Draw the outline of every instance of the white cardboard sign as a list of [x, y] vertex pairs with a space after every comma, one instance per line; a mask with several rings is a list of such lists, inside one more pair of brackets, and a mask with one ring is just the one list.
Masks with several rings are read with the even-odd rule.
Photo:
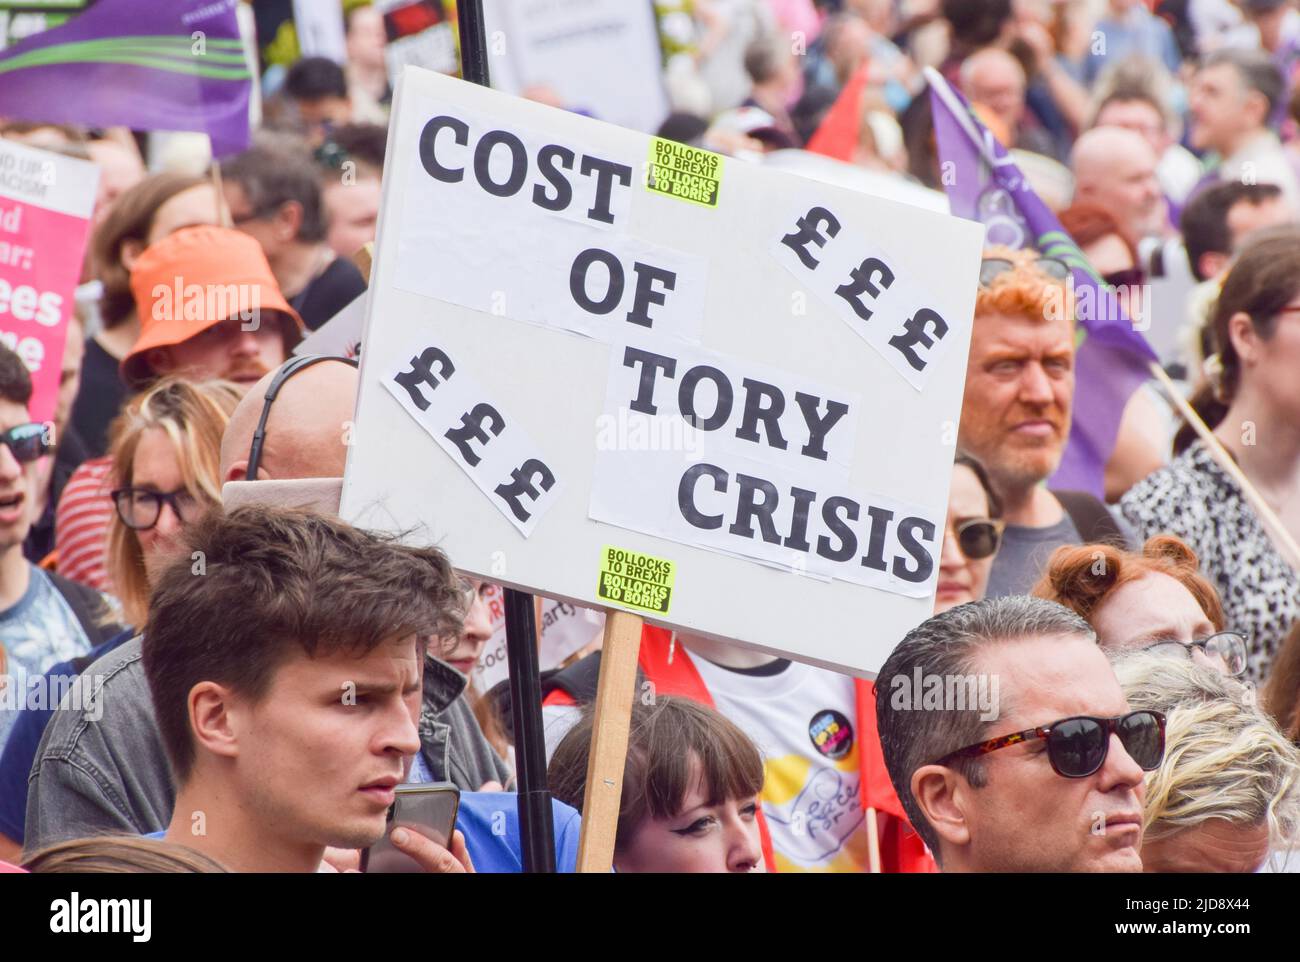
[[656, 130], [670, 109], [663, 81], [662, 54], [654, 5], [623, 0], [489, 0], [484, 5], [491, 82], [495, 88], [514, 95], [537, 86], [549, 87], [567, 106], [622, 126], [644, 131]]
[[420, 70], [408, 68], [397, 88], [362, 358], [362, 383], [343, 496], [342, 515], [365, 527], [395, 531], [441, 546], [460, 570], [576, 605], [634, 611], [653, 623], [870, 676], [906, 631], [929, 616], [936, 579], [982, 241], [980, 225], [666, 142]]

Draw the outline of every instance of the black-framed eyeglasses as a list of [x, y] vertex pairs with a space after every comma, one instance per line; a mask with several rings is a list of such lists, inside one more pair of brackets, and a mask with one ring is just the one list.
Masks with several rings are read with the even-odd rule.
[[[1015, 270], [1017, 266], [1017, 262], [1008, 258], [992, 257], [982, 259], [978, 283], [983, 287], [988, 288], [997, 277]], [[1032, 262], [1034, 267], [1054, 280], [1064, 282], [1071, 276], [1072, 270], [1066, 262], [1054, 257], [1039, 257]]]
[[18, 462], [26, 464], [32, 462], [53, 451], [47, 424], [32, 422], [12, 427], [0, 434], [0, 443], [7, 447]]
[[1127, 753], [1145, 772], [1157, 769], [1164, 757], [1166, 720], [1163, 712], [1141, 710], [1114, 717], [1073, 716], [1042, 726], [1013, 733], [964, 747], [941, 758], [933, 764], [946, 765], [957, 757], [975, 758], [1003, 748], [1037, 739], [1046, 740], [1048, 760], [1057, 774], [1067, 778], [1086, 778], [1100, 770], [1108, 755], [1111, 735], [1116, 734]]
[[1146, 646], [1142, 650], [1175, 657], [1192, 658], [1194, 650], [1199, 649], [1208, 660], [1220, 668], [1225, 675], [1235, 677], [1245, 673], [1248, 657], [1246, 636], [1239, 631], [1225, 630], [1188, 643], [1172, 639], [1163, 639]]
[[972, 561], [985, 559], [994, 555], [998, 549], [1005, 523], [999, 520], [980, 518], [964, 520], [954, 528], [959, 549], [965, 558]]
[[197, 500], [185, 487], [167, 493], [145, 488], [125, 487], [113, 490], [110, 494], [119, 518], [127, 527], [137, 531], [153, 529], [159, 521], [163, 504], [169, 505], [177, 518], [184, 525], [196, 519], [202, 510]]

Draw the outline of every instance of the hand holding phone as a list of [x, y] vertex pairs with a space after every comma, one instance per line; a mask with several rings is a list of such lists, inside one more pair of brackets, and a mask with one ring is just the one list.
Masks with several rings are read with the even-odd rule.
[[394, 830], [390, 838], [395, 848], [405, 853], [420, 866], [420, 871], [431, 874], [463, 874], [476, 872], [469, 856], [463, 834], [454, 830], [450, 845], [445, 847], [436, 843], [421, 833], [399, 828]]
[[[361, 864], [363, 872], [415, 872], [464, 871], [469, 861], [462, 836], [454, 831], [459, 804], [459, 790], [453, 783], [400, 785], [395, 788], [395, 800], [390, 808], [384, 837], [363, 852]], [[393, 837], [395, 831], [405, 837], [400, 844]]]

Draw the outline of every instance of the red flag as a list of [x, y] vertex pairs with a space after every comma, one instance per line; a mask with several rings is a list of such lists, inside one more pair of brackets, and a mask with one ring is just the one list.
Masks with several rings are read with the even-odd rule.
[[859, 140], [862, 121], [862, 94], [867, 82], [869, 61], [864, 60], [846, 83], [807, 145], [808, 151], [851, 163]]

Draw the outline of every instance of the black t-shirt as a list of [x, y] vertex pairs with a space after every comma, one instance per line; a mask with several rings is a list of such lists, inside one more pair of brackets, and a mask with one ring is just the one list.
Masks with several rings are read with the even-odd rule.
[[116, 417], [128, 395], [128, 390], [119, 373], [119, 362], [92, 338], [87, 341], [81, 372], [80, 386], [70, 414], [69, 425], [80, 438], [87, 459], [105, 454], [108, 446], [108, 431], [112, 420]]
[[323, 272], [311, 281], [290, 303], [302, 318], [308, 330], [315, 330], [333, 317], [367, 288], [366, 282], [358, 268], [345, 258], [336, 257]]

